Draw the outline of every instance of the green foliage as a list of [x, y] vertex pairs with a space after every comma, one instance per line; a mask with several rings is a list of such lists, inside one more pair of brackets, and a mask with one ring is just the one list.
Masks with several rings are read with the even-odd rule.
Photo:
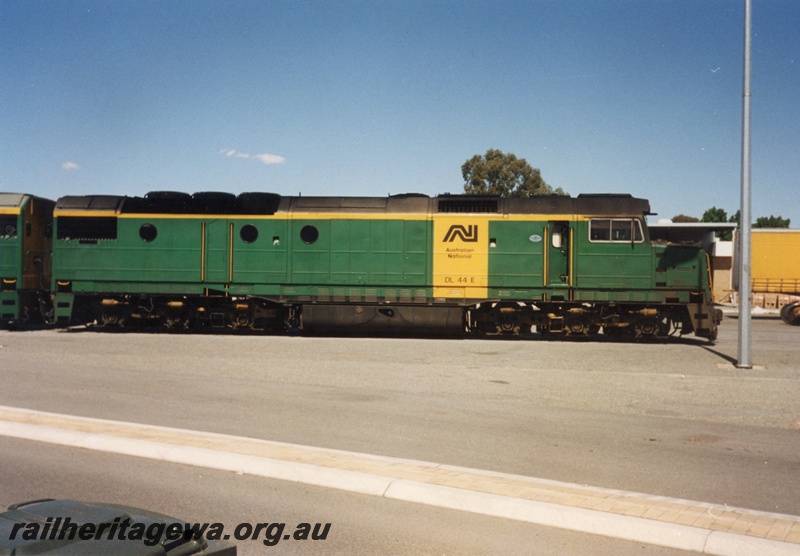
[[[729, 217], [724, 209], [713, 207], [705, 211], [700, 222], [727, 222], [740, 224], [740, 210]], [[786, 219], [780, 216], [775, 216], [771, 215], [768, 217], [758, 217], [753, 225], [753, 228], [789, 228], [790, 224], [790, 219]], [[698, 222], [698, 219], [681, 214], [672, 218], [672, 222]], [[733, 232], [727, 231], [717, 232], [717, 236], [723, 240], [730, 240]]]
[[[790, 228], [790, 219], [771, 215], [768, 217], [758, 217], [753, 224], [754, 228]], [[740, 224], [740, 209], [735, 214], [730, 217], [729, 222]]]
[[688, 216], [683, 214], [679, 214], [671, 218], [672, 223], [690, 223], [701, 222], [698, 218], [692, 216]]
[[761, 217], [757, 218], [755, 224], [752, 226], [755, 228], [789, 228], [790, 224], [790, 219], [785, 219], [780, 216], [775, 216], [771, 215], [768, 217]]
[[518, 158], [512, 153], [507, 154], [495, 149], [488, 149], [485, 155], [475, 155], [464, 163], [461, 168], [464, 181], [464, 190], [466, 194], [485, 195], [498, 195], [502, 197], [527, 197], [552, 194], [567, 195], [560, 187], [555, 190], [544, 181], [539, 169], [532, 168], [524, 158]]
[[[713, 207], [705, 211], [701, 220], [703, 222], [707, 222], [711, 223], [718, 222], [723, 223], [728, 222], [728, 216], [725, 210], [721, 208]], [[714, 234], [723, 241], [730, 241], [732, 238], [732, 231], [719, 231]]]
[[701, 219], [701, 222], [721, 222], [723, 223], [728, 222], [728, 217], [726, 212], [724, 209], [713, 207], [707, 210], [706, 210]]

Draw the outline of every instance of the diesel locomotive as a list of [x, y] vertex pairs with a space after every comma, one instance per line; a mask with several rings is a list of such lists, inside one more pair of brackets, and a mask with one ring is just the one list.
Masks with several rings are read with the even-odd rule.
[[[155, 326], [180, 330], [201, 327], [273, 331], [290, 329], [313, 333], [448, 335], [527, 334], [590, 336], [600, 333], [629, 338], [658, 338], [691, 333], [714, 341], [722, 314], [712, 304], [709, 260], [702, 248], [650, 242], [645, 216], [651, 211], [648, 201], [627, 195], [594, 195], [505, 198], [484, 196], [403, 194], [384, 197], [293, 197], [267, 193], [206, 193], [152, 192], [142, 197], [104, 195], [63, 197], [53, 206], [28, 195], [0, 194], [2, 219], [15, 220], [15, 233], [1, 236], [4, 321], [21, 321], [39, 314], [59, 327], [87, 323], [110, 327]], [[41, 222], [28, 224], [28, 212], [41, 216]]]
[[0, 323], [8, 324], [19, 323], [42, 323], [52, 315], [51, 280], [52, 225], [54, 202], [30, 195], [0, 192]]

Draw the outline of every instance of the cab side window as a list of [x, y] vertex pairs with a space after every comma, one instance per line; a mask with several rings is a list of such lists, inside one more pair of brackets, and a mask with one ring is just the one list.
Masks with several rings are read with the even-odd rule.
[[589, 238], [590, 242], [603, 243], [639, 243], [643, 242], [643, 234], [640, 220], [636, 219], [591, 219], [589, 225]]

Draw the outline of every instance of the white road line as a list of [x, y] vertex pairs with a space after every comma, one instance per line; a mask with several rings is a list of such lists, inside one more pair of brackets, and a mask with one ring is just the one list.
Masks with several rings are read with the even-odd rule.
[[800, 555], [800, 517], [594, 487], [433, 463], [297, 445], [214, 433], [73, 416], [0, 406], [0, 435], [195, 466], [242, 473], [441, 507], [673, 548], [723, 556], [749, 554]]

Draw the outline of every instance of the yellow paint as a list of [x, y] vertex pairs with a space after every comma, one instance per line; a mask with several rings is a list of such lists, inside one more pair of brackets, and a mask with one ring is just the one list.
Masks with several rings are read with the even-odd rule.
[[206, 224], [204, 221], [201, 225], [201, 256], [200, 281], [203, 282], [205, 281], [205, 270], [206, 236]]
[[[123, 219], [186, 219], [205, 220], [228, 219], [240, 220], [244, 219], [255, 220], [404, 220], [423, 220], [445, 218], [451, 218], [451, 213], [429, 215], [428, 213], [390, 213], [380, 212], [364, 213], [342, 212], [282, 212], [269, 215], [261, 214], [200, 214], [196, 213], [184, 214], [149, 213], [119, 213], [113, 210], [72, 210], [59, 209], [54, 212], [55, 216], [84, 217], [117, 217]], [[503, 215], [499, 214], [488, 215], [484, 214], [477, 217], [508, 220], [513, 221], [543, 221], [550, 220], [583, 221], [600, 217], [595, 215], [591, 216], [548, 214]], [[467, 218], [476, 218], [472, 215], [461, 215]]]
[[[54, 216], [59, 217], [117, 217], [122, 216], [113, 210], [94, 210], [90, 211], [82, 210], [54, 210]], [[129, 215], [133, 217], [137, 215]]]
[[[571, 288], [573, 285], [573, 277], [574, 259], [576, 248], [575, 250], [574, 237], [574, 227], [570, 226], [569, 231], [569, 242], [568, 247], [570, 252], [567, 271], [568, 275], [568, 283]], [[572, 295], [572, 291], [570, 291], [570, 296]]]
[[549, 273], [548, 262], [549, 242], [548, 235], [549, 227], [545, 224], [543, 231], [543, 286], [548, 286], [548, 279]]
[[481, 299], [487, 296], [489, 226], [489, 218], [485, 216], [463, 215], [436, 216], [433, 222], [433, 298], [450, 298]]
[[775, 293], [796, 293], [800, 284], [800, 230], [753, 230], [751, 237], [751, 273], [753, 290]]
[[[229, 270], [228, 281], [231, 282], [233, 281], [233, 255], [234, 251], [233, 248], [233, 244], [234, 224], [230, 222], [229, 227]], [[226, 287], [227, 290], [227, 284]]]
[[372, 213], [364, 214], [341, 212], [343, 213], [301, 213], [297, 212], [289, 213], [283, 212], [269, 215], [263, 214], [211, 214], [189, 213], [179, 214], [157, 213], [119, 213], [115, 211], [56, 210], [54, 214], [58, 217], [116, 217], [121, 219], [176, 220], [240, 220], [244, 219], [249, 220], [404, 220], [428, 220], [429, 216], [425, 213]]

